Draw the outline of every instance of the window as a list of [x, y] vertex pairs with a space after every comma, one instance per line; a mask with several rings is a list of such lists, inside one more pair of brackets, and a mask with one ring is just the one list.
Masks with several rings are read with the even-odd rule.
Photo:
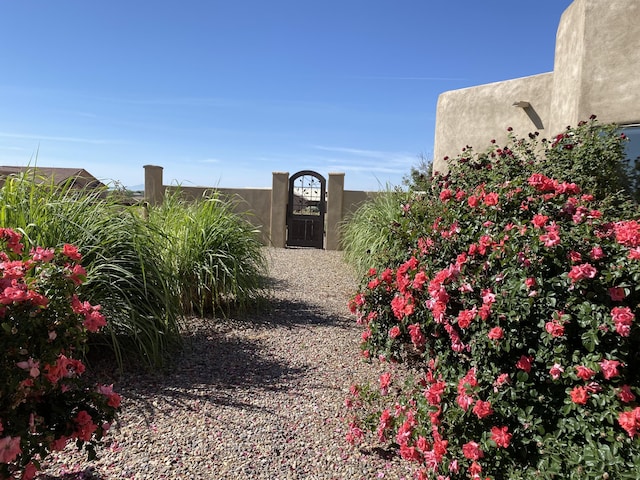
[[634, 193], [637, 200], [640, 195], [640, 124], [633, 124], [629, 125], [625, 125], [621, 127], [621, 132], [627, 136], [629, 140], [626, 145], [626, 157], [628, 161], [628, 177], [631, 185], [631, 189]]

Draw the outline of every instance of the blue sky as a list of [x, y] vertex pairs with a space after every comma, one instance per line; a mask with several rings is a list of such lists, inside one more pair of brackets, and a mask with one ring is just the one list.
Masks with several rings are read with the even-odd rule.
[[345, 172], [345, 189], [374, 190], [399, 183], [421, 156], [431, 159], [437, 97], [444, 91], [552, 71], [556, 31], [561, 14], [572, 0], [540, 0], [533, 2], [506, 0], [429, 2], [425, 0], [160, 0], [152, 1], [25, 0], [0, 2], [0, 164], [85, 168], [103, 181], [116, 180], [127, 186], [143, 184], [145, 164], [163, 165], [165, 183], [229, 187], [270, 187], [272, 171], [315, 170], [322, 174]]

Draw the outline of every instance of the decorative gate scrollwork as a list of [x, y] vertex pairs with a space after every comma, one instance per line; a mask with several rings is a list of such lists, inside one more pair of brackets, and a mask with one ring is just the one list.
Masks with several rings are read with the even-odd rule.
[[289, 179], [289, 189], [287, 211], [287, 246], [295, 246], [323, 248], [324, 238], [324, 219], [326, 211], [326, 179], [315, 171], [305, 170], [292, 175]]

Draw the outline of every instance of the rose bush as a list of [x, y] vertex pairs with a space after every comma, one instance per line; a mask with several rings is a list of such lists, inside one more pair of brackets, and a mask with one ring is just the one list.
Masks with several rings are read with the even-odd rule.
[[39, 467], [39, 462], [52, 451], [61, 449], [72, 440], [80, 448], [85, 448], [90, 458], [95, 456], [95, 447], [110, 426], [120, 406], [120, 397], [110, 385], [88, 386], [81, 377], [85, 369], [82, 359], [85, 352], [88, 334], [99, 330], [107, 324], [99, 306], [81, 301], [75, 292], [85, 280], [86, 273], [80, 262], [81, 255], [75, 246], [66, 244], [60, 249], [36, 247], [26, 251], [21, 235], [10, 229], [0, 228], [0, 372], [0, 478], [33, 478]]
[[[356, 444], [367, 435], [396, 449], [403, 458], [416, 464], [417, 478], [451, 479], [460, 478], [524, 479], [535, 478], [636, 478], [640, 467], [640, 348], [640, 332], [636, 320], [640, 298], [640, 215], [625, 195], [620, 152], [623, 139], [608, 128], [599, 128], [592, 119], [545, 143], [545, 155], [540, 155], [535, 136], [477, 155], [468, 149], [454, 162], [449, 176], [436, 176], [432, 183], [436, 193], [405, 204], [393, 240], [406, 257], [389, 259], [388, 268], [371, 269], [350, 306], [364, 328], [362, 338], [363, 356], [382, 360], [386, 368], [378, 385], [353, 386], [346, 403], [352, 410], [347, 438]], [[405, 362], [414, 373], [407, 378], [396, 371], [395, 362]], [[570, 177], [562, 174], [559, 164], [569, 165], [573, 155]], [[601, 150], [601, 156], [587, 157], [584, 153]], [[598, 168], [580, 166], [587, 162], [598, 164]]]

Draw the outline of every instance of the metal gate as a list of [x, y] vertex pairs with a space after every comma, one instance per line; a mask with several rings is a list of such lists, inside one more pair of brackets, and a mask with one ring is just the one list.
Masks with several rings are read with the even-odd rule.
[[287, 214], [287, 246], [295, 246], [323, 248], [324, 240], [324, 221], [326, 209], [326, 179], [315, 171], [305, 170], [292, 175], [289, 179]]

